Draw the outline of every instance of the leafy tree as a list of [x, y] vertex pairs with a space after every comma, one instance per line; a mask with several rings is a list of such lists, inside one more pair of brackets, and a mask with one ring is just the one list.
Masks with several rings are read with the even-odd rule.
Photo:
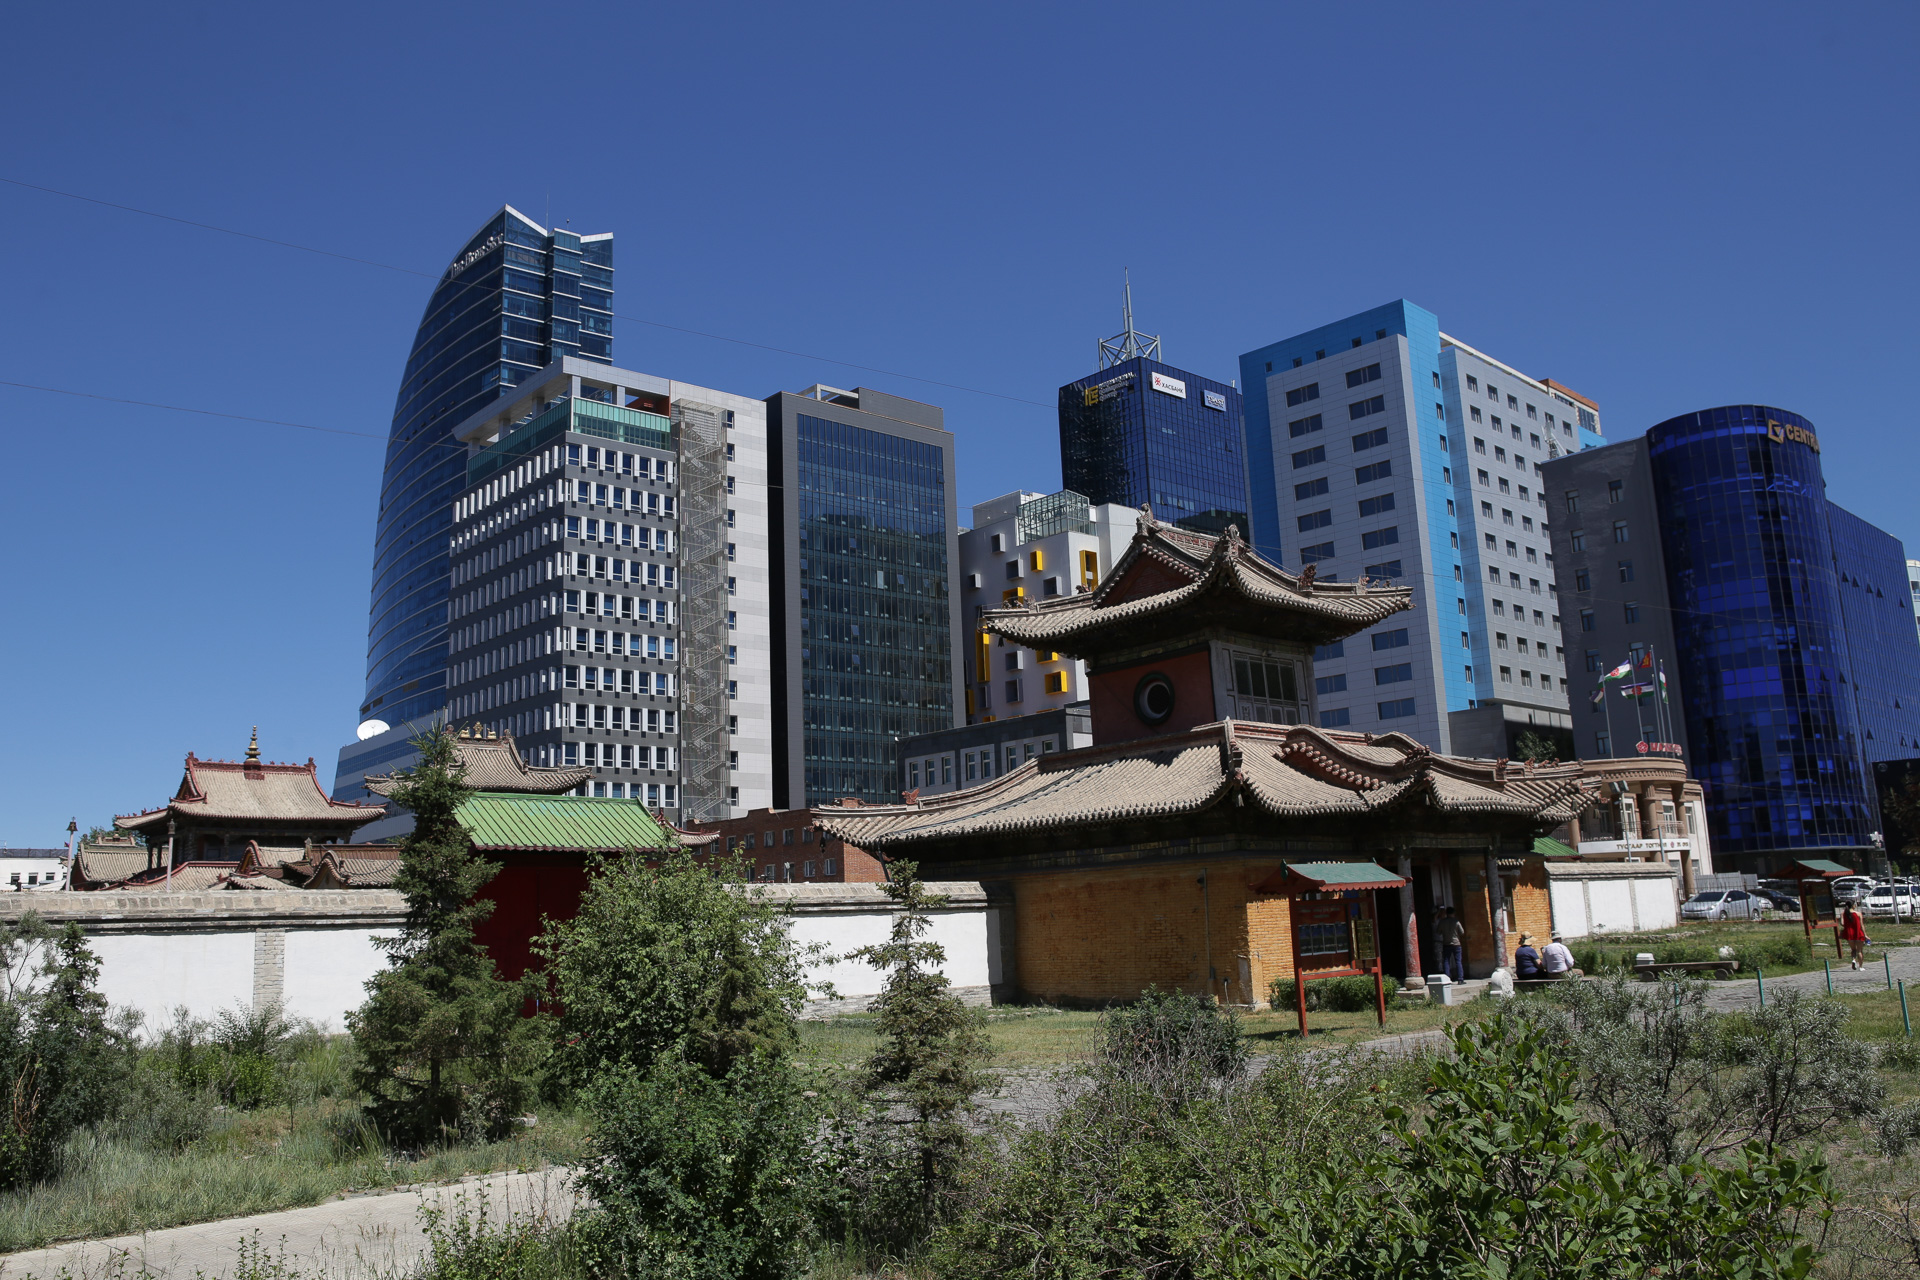
[[1884, 817], [1904, 835], [1901, 848], [1889, 848], [1888, 852], [1898, 854], [1920, 854], [1920, 771], [1915, 771], [1899, 784], [1889, 790], [1882, 805]]
[[741, 868], [708, 867], [680, 849], [652, 867], [634, 851], [598, 864], [574, 920], [550, 923], [538, 950], [546, 957], [560, 1009], [557, 1072], [561, 1082], [581, 1089], [592, 1122], [592, 1158], [583, 1162], [581, 1178], [597, 1209], [581, 1227], [604, 1273], [668, 1277], [734, 1277], [769, 1280], [794, 1274], [804, 1262], [817, 1217], [834, 1195], [816, 1138], [822, 1132], [822, 1106], [795, 1074], [796, 1018], [806, 994], [802, 958], [776, 902], [747, 886]]
[[444, 725], [414, 742], [421, 760], [394, 788], [391, 800], [414, 815], [415, 829], [403, 840], [396, 887], [407, 899], [408, 915], [399, 937], [381, 942], [391, 963], [367, 982], [368, 999], [349, 1019], [358, 1054], [354, 1082], [371, 1098], [368, 1109], [376, 1124], [394, 1140], [415, 1144], [466, 1135], [502, 1136], [524, 1109], [544, 1042], [544, 1028], [521, 1014], [532, 992], [531, 983], [502, 981], [474, 933], [494, 909], [492, 902], [474, 897], [496, 874], [497, 866], [473, 854], [470, 835], [458, 820], [458, 807], [469, 796], [452, 731]]
[[1559, 757], [1559, 747], [1552, 739], [1528, 729], [1519, 734], [1515, 742], [1515, 755], [1521, 760], [1545, 763], [1557, 761]]
[[101, 964], [75, 923], [56, 933], [36, 913], [27, 911], [16, 925], [0, 924], [0, 974], [5, 974], [6, 988], [0, 1000], [0, 1190], [43, 1179], [57, 1172], [60, 1147], [69, 1133], [110, 1116], [117, 1107], [133, 1061], [133, 1045], [127, 1027], [113, 1024], [105, 997], [97, 989]]
[[881, 1108], [873, 1126], [868, 1163], [878, 1182], [865, 1197], [871, 1207], [893, 1201], [876, 1221], [900, 1243], [924, 1234], [937, 1218], [941, 1195], [947, 1190], [968, 1147], [975, 1099], [988, 1082], [982, 1068], [993, 1052], [981, 1015], [954, 995], [943, 972], [945, 949], [923, 937], [932, 922], [928, 913], [946, 901], [926, 891], [913, 862], [893, 862], [884, 891], [898, 906], [888, 941], [852, 953], [888, 973], [884, 989], [871, 1006], [881, 1042], [865, 1064], [863, 1083], [870, 1100]]
[[644, 1071], [663, 1057], [690, 1060], [715, 1077], [725, 1077], [739, 1060], [757, 1051], [781, 1056], [797, 1045], [796, 1016], [806, 994], [801, 951], [792, 943], [779, 905], [768, 898], [740, 890], [745, 873], [702, 865], [681, 848], [653, 868], [634, 851], [598, 863], [573, 921], [550, 922], [537, 950], [547, 960], [560, 1012], [559, 1073], [576, 1088], [611, 1067], [632, 1066]]

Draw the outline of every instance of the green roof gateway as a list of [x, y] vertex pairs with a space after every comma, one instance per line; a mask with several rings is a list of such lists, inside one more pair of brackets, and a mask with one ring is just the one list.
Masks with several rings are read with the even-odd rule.
[[632, 848], [644, 851], [666, 851], [680, 846], [679, 837], [653, 816], [641, 800], [481, 792], [466, 800], [458, 810], [459, 821], [469, 831], [475, 850], [611, 851]]

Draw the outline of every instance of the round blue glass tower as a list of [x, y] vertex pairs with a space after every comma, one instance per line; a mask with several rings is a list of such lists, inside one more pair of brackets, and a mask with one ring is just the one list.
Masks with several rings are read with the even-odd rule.
[[448, 546], [452, 499], [465, 482], [467, 450], [453, 436], [454, 428], [524, 379], [564, 356], [611, 364], [612, 237], [546, 230], [508, 205], [487, 221], [454, 256], [431, 296], [421, 320], [396, 400], [380, 496], [370, 614], [366, 692], [360, 714], [395, 726], [441, 711], [446, 701]]
[[1707, 787], [1715, 857], [1725, 854], [1842, 855], [1869, 847], [1875, 820], [1870, 781], [1863, 769], [1856, 709], [1845, 677], [1848, 654], [1817, 435], [1802, 416], [1767, 406], [1736, 404], [1665, 420], [1646, 433], [1661, 524], [1685, 720], [1694, 756], [1692, 772]]

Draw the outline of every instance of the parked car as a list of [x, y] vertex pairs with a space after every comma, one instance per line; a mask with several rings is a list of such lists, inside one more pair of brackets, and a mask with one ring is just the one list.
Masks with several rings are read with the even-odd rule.
[[1707, 890], [1699, 892], [1681, 906], [1682, 919], [1711, 921], [1757, 918], [1762, 912], [1748, 891], [1735, 889], [1731, 890]]
[[1831, 885], [1831, 893], [1835, 903], [1859, 902], [1874, 886], [1873, 880], [1866, 876], [1848, 876], [1835, 879]]
[[1914, 916], [1916, 908], [1916, 893], [1909, 885], [1881, 885], [1873, 888], [1864, 899], [1863, 914], [1869, 918], [1894, 919], [1909, 919]]
[[1752, 892], [1757, 897], [1763, 899], [1770, 903], [1772, 909], [1785, 913], [1799, 914], [1801, 907], [1799, 899], [1788, 893], [1772, 889], [1763, 888]]

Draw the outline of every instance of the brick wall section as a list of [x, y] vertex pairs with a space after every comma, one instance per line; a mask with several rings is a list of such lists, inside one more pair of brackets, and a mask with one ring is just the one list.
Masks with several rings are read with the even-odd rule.
[[[1236, 1004], [1265, 999], [1266, 984], [1280, 971], [1291, 977], [1287, 903], [1250, 890], [1278, 867], [1278, 860], [1221, 859], [1205, 863], [1090, 869], [1022, 875], [1014, 881], [1020, 990], [1032, 997], [1078, 1004], [1133, 999], [1147, 986], [1215, 994]], [[1199, 880], [1204, 871], [1207, 881], [1204, 896]]]
[[1532, 934], [1537, 949], [1544, 947], [1550, 939], [1553, 927], [1551, 899], [1544, 860], [1528, 859], [1512, 889], [1511, 915], [1514, 921], [1514, 929], [1507, 939], [1507, 963], [1510, 968], [1520, 933]]
[[1267, 1002], [1272, 983], [1278, 980], [1291, 981], [1293, 977], [1291, 907], [1291, 899], [1264, 895], [1252, 895], [1247, 908], [1249, 961], [1253, 1003], [1259, 1004]]

